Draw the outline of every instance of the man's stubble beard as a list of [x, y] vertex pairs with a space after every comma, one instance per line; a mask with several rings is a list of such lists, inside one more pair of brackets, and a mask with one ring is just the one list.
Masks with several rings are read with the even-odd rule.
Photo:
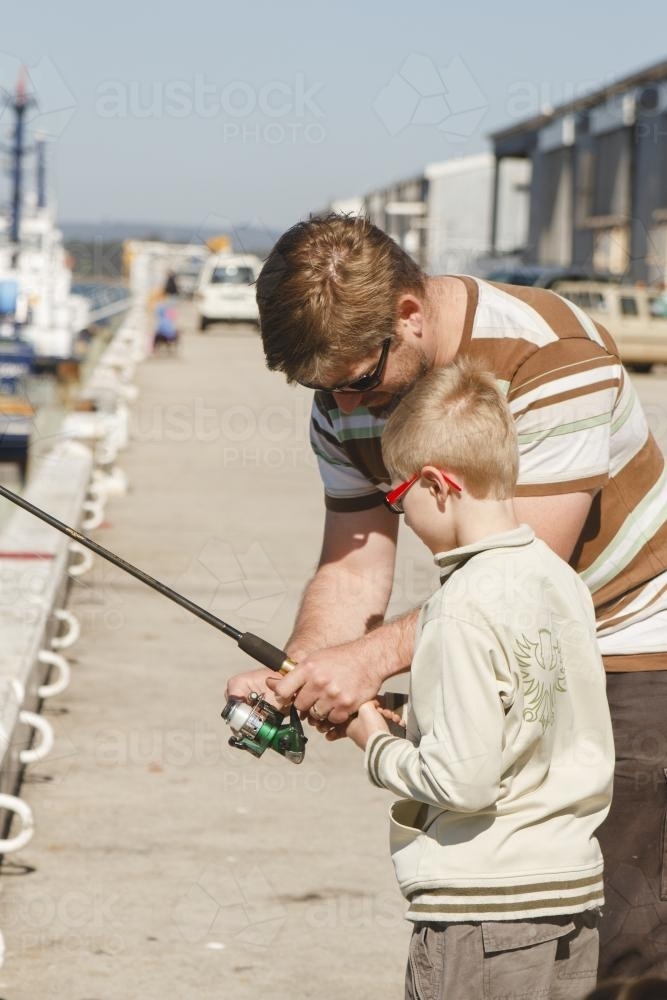
[[433, 363], [421, 347], [405, 346], [402, 354], [396, 357], [396, 366], [398, 370], [393, 377], [397, 387], [390, 391], [377, 394], [377, 400], [367, 405], [368, 410], [375, 416], [383, 416], [395, 407], [399, 400], [405, 396], [422, 377], [432, 369]]

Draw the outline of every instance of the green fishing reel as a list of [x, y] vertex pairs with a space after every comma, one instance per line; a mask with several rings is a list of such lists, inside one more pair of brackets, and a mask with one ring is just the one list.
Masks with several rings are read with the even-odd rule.
[[305, 755], [305, 745], [307, 741], [297, 710], [292, 706], [289, 713], [289, 724], [284, 721], [286, 717], [284, 712], [262, 699], [259, 694], [254, 692], [249, 695], [247, 702], [237, 698], [230, 698], [221, 713], [222, 717], [230, 727], [234, 735], [229, 740], [230, 746], [245, 750], [258, 758], [269, 748], [279, 753], [295, 764], [301, 763]]

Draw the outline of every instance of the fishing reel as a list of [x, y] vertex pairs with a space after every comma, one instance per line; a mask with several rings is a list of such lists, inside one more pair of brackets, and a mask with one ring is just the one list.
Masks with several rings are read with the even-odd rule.
[[295, 764], [301, 763], [305, 755], [305, 745], [307, 741], [297, 710], [292, 705], [289, 712], [289, 723], [285, 723], [286, 715], [282, 710], [261, 699], [259, 694], [252, 692], [248, 697], [248, 702], [238, 698], [230, 698], [220, 714], [230, 727], [234, 735], [229, 740], [230, 746], [246, 750], [256, 757], [261, 757], [267, 748], [271, 748]]

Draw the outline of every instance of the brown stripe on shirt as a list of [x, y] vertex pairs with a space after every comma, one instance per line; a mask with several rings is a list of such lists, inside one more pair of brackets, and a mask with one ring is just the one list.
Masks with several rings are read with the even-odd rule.
[[[627, 614], [623, 614], [623, 610], [629, 606], [636, 598], [641, 587], [626, 594], [605, 611], [604, 617], [605, 621], [604, 628], [617, 627], [625, 622], [634, 618], [636, 611]], [[648, 608], [662, 598], [667, 591], [667, 586], [663, 586], [657, 591], [650, 601], [646, 601], [641, 607]]]
[[537, 346], [532, 342], [520, 337], [510, 340], [505, 340], [491, 337], [487, 338], [476, 336], [474, 340], [467, 345], [465, 351], [458, 353], [457, 358], [463, 353], [494, 374], [496, 378], [504, 381], [511, 382], [517, 372], [535, 352]]
[[619, 655], [603, 655], [602, 659], [606, 671], [612, 673], [667, 670], [667, 652], [657, 653], [634, 653]]
[[584, 337], [588, 339], [589, 335], [584, 326], [564, 299], [555, 292], [548, 289], [525, 286], [498, 285], [501, 290], [529, 306], [538, 313], [551, 328], [559, 339], [578, 338]]
[[601, 337], [605, 344], [606, 349], [620, 361], [620, 352], [611, 333], [602, 325], [596, 322], [595, 321], [594, 325], [598, 333]]
[[623, 599], [628, 593], [633, 600], [640, 588], [655, 576], [664, 571], [665, 559], [667, 559], [667, 524], [664, 524], [640, 549], [628, 565], [611, 581], [592, 594], [596, 610], [596, 617], [606, 617], [630, 603], [626, 600], [620, 607], [618, 601], [619, 590]]
[[515, 487], [515, 497], [541, 497], [563, 495], [570, 493], [588, 492], [594, 490], [598, 490], [608, 484], [609, 478], [605, 472], [585, 478], [579, 477], [575, 479], [556, 482], [536, 484], [531, 483], [519, 484]]
[[[540, 347], [532, 343], [533, 350], [523, 367], [512, 388], [513, 397], [522, 395], [556, 379], [580, 374], [592, 369], [619, 366], [618, 359], [606, 352], [604, 348], [589, 338], [588, 337], [568, 338], [561, 341], [555, 341]], [[555, 359], [550, 364], [550, 357]]]
[[[580, 540], [581, 544], [580, 567], [586, 567], [592, 564], [620, 530], [628, 515], [636, 506], [637, 500], [644, 496], [655, 484], [662, 473], [664, 460], [653, 437], [649, 436], [642, 448], [609, 482], [596, 502], [601, 505], [597, 510], [595, 501], [584, 527]], [[665, 567], [664, 561], [661, 566], [654, 567], [655, 572]]]
[[590, 397], [593, 391], [601, 391], [608, 388], [618, 387], [620, 383], [619, 378], [596, 382], [594, 386], [588, 385], [551, 395], [542, 399], [534, 400], [527, 406], [525, 410], [513, 411], [513, 414], [516, 419], [529, 410], [532, 411], [559, 403], [569, 399], [574, 399], [578, 397]]
[[477, 282], [471, 277], [461, 275], [457, 277], [463, 282], [466, 289], [467, 302], [462, 335], [457, 351], [461, 353], [466, 351], [472, 336], [475, 316], [479, 299], [479, 288]]

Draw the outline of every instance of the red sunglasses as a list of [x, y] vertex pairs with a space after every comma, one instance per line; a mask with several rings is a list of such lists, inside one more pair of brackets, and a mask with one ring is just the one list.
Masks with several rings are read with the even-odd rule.
[[[384, 498], [384, 503], [389, 509], [398, 514], [404, 513], [403, 506], [403, 500], [408, 491], [421, 477], [421, 472], [419, 472], [387, 493]], [[440, 470], [446, 483], [458, 493], [462, 493], [462, 487], [458, 484], [441, 470]]]

